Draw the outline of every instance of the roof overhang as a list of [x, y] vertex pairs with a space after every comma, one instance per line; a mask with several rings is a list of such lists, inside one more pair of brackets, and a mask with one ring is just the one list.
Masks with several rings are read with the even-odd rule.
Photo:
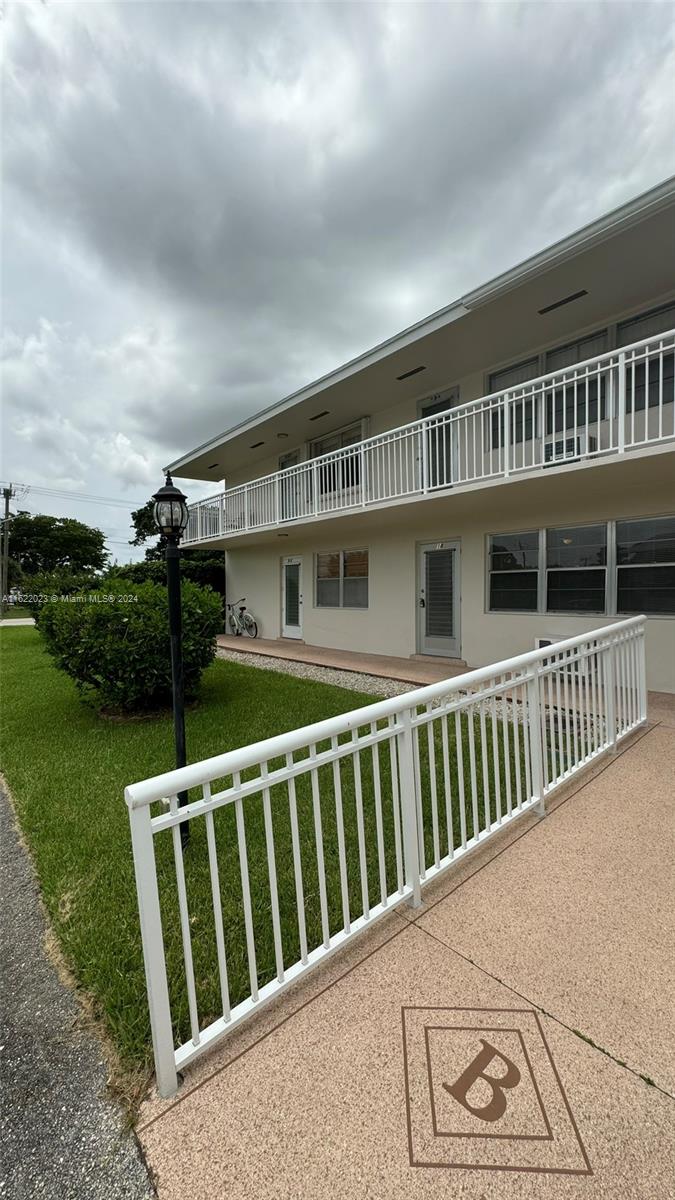
[[[193, 450], [169, 465], [177, 476], [217, 481], [245, 467], [254, 476], [256, 465], [273, 455], [353, 420], [436, 391], [467, 375], [535, 351], [537, 347], [562, 341], [566, 335], [602, 323], [613, 313], [635, 309], [672, 290], [672, 268], [668, 249], [675, 236], [675, 176], [564, 239], [349, 362]], [[557, 300], [580, 293], [573, 302], [556, 307]]]

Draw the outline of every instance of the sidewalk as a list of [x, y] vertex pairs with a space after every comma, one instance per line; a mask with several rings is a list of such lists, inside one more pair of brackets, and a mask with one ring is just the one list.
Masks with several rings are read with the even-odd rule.
[[128, 1130], [123, 1109], [107, 1095], [107, 1069], [97, 1037], [84, 1026], [81, 1009], [74, 992], [62, 982], [44, 950], [45, 924], [32, 865], [19, 839], [9, 801], [0, 786], [0, 815], [2, 903], [2, 971], [0, 975], [0, 1060], [2, 1076], [2, 1110], [0, 1114], [1, 1159], [3, 1168], [0, 1195], [16, 1200], [147, 1200], [156, 1195], [133, 1133]]
[[460, 675], [468, 669], [466, 663], [451, 659], [423, 656], [409, 658], [349, 651], [309, 645], [299, 640], [238, 637], [221, 634], [217, 639], [220, 654], [267, 656], [292, 662], [311, 664], [317, 666], [400, 681], [421, 686]]
[[578, 1196], [611, 1200], [664, 1200], [675, 1195], [675, 1042], [671, 1021], [675, 974], [672, 910], [675, 752], [675, 704], [672, 697], [653, 697], [652, 724], [612, 759], [607, 757], [553, 799], [545, 820], [531, 814], [427, 891], [422, 909], [400, 908], [194, 1066], [173, 1101], [150, 1097], [140, 1115], [138, 1133], [158, 1183], [160, 1200], [228, 1198], [422, 1200], [437, 1196], [540, 1198]]

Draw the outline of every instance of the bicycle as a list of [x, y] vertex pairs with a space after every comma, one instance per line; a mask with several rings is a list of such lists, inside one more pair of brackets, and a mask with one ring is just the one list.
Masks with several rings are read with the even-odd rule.
[[228, 611], [228, 622], [231, 632], [236, 636], [241, 636], [245, 633], [252, 638], [257, 637], [258, 631], [258, 626], [252, 614], [245, 609], [245, 597], [235, 602], [226, 604]]

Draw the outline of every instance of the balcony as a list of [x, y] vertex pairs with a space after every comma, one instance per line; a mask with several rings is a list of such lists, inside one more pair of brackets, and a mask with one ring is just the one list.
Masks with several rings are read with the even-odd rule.
[[296, 525], [317, 518], [382, 507], [397, 502], [544, 472], [564, 465], [619, 457], [675, 440], [674, 366], [675, 329], [634, 344], [411, 423], [237, 487], [191, 505], [184, 545], [197, 545], [262, 530]]

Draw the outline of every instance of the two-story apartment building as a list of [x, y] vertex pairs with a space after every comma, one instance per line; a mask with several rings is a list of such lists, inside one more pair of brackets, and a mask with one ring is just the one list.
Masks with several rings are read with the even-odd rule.
[[577, 634], [631, 613], [647, 613], [648, 686], [675, 692], [675, 180], [670, 180], [454, 302], [445, 308], [179, 459], [169, 469], [180, 478], [227, 480], [227, 490], [192, 507], [185, 544], [225, 549], [228, 597], [245, 596], [266, 638], [298, 638], [315, 645], [384, 654], [444, 656], [478, 666], [532, 649], [538, 638]]

